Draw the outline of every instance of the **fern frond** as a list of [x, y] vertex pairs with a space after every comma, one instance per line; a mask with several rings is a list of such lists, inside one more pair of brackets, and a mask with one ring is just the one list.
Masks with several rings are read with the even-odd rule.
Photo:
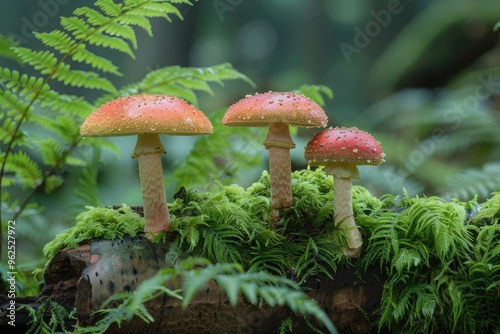
[[86, 49], [85, 45], [80, 44], [75, 50], [72, 56], [72, 60], [76, 62], [88, 64], [93, 68], [101, 71], [104, 73], [111, 73], [117, 76], [122, 76], [121, 72], [119, 72], [118, 67], [114, 65], [111, 61], [104, 57], [99, 56], [91, 52]]
[[103, 90], [107, 92], [116, 93], [117, 91], [113, 84], [107, 79], [102, 77], [96, 72], [76, 70], [71, 70], [71, 66], [64, 64], [59, 66], [56, 72], [54, 72], [52, 78], [61, 82], [67, 85], [75, 87], [81, 87], [90, 89], [94, 89]]
[[13, 48], [18, 46], [19, 43], [18, 43], [7, 37], [2, 34], [0, 34], [0, 57], [8, 58], [20, 63], [21, 63], [17, 56], [13, 50]]
[[[121, 90], [121, 95], [128, 93], [143, 93], [158, 94], [165, 93], [182, 98], [193, 104], [197, 105], [196, 91], [209, 93], [213, 96], [213, 91], [209, 84], [213, 82], [223, 86], [224, 81], [233, 80], [241, 80], [253, 86], [255, 85], [248, 77], [234, 69], [228, 62], [223, 64], [207, 67], [184, 68], [179, 66], [170, 66], [162, 68], [149, 72], [144, 79], [137, 83], [128, 86]], [[115, 98], [110, 96], [108, 99]]]
[[463, 200], [467, 200], [477, 195], [482, 198], [486, 198], [494, 191], [500, 189], [500, 162], [492, 162], [483, 165], [481, 168], [470, 168], [453, 175], [447, 180], [446, 185], [439, 190], [440, 196], [446, 199], [456, 198]]
[[25, 189], [32, 188], [36, 188], [41, 182], [43, 178], [43, 174], [38, 164], [29, 156], [23, 151], [19, 151], [11, 154], [10, 159], [6, 162], [5, 166], [5, 170], [14, 174], [19, 184]]
[[40, 94], [39, 98], [41, 107], [48, 107], [55, 111], [59, 111], [63, 110], [65, 114], [72, 114], [76, 116], [81, 117], [88, 115], [94, 108], [93, 106], [82, 97], [73, 96], [71, 95], [61, 94], [55, 91], [51, 90], [46, 90]]
[[22, 47], [18, 47], [13, 50], [16, 54], [23, 62], [32, 66], [43, 75], [49, 74], [54, 70], [56, 65], [58, 61], [57, 57], [50, 51], [46, 50], [35, 51], [31, 49]]
[[75, 197], [81, 201], [85, 205], [89, 205], [93, 207], [103, 207], [103, 202], [100, 197], [98, 191], [97, 180], [100, 157], [101, 157], [101, 149], [95, 149], [90, 159], [85, 159], [91, 162], [85, 165], [81, 175], [77, 182], [77, 187], [75, 187], [74, 192]]
[[129, 41], [132, 45], [135, 50], [137, 47], [137, 39], [134, 31], [132, 27], [127, 24], [123, 24], [114, 21], [110, 21], [110, 17], [104, 15], [99, 12], [98, 11], [88, 7], [80, 7], [74, 11], [74, 14], [86, 18], [86, 22], [91, 25], [95, 28], [103, 28], [103, 32], [111, 36], [116, 36]]
[[21, 74], [17, 71], [14, 70], [12, 71], [6, 68], [0, 68], [0, 77], [3, 83], [5, 90], [11, 94], [13, 93], [18, 95], [18, 97], [22, 97], [29, 100], [31, 98], [36, 94], [37, 90], [41, 89], [43, 82], [43, 78], [38, 77], [34, 76], [30, 76], [26, 74]]
[[72, 36], [63, 31], [55, 29], [49, 33], [43, 32], [39, 32], [35, 33], [35, 37], [41, 41], [45, 45], [53, 48], [63, 54], [67, 54], [71, 52], [71, 50], [78, 44], [72, 37]]
[[327, 86], [323, 85], [319, 85], [303, 84], [298, 89], [293, 91], [302, 94], [306, 96], [323, 107], [325, 104], [325, 99], [323, 95], [329, 99], [333, 99], [334, 97], [333, 91]]
[[[75, 314], [75, 310], [68, 312], [65, 307], [52, 300], [49, 298], [44, 298], [40, 305], [35, 309], [28, 305], [23, 305], [18, 310], [27, 309], [30, 319], [29, 323], [30, 327], [26, 333], [26, 334], [30, 334], [32, 333], [37, 334], [54, 333], [58, 331], [66, 332], [68, 330], [66, 325], [69, 320], [76, 320]], [[48, 313], [50, 316], [48, 323], [45, 318]]]
[[[0, 108], [9, 110], [8, 113], [16, 122], [20, 120], [23, 116], [23, 111], [26, 111], [26, 114], [30, 114], [31, 110], [28, 104], [16, 94], [9, 90], [4, 90], [0, 96]], [[0, 67], [0, 73], [3, 72]], [[13, 137], [15, 135], [13, 131]]]

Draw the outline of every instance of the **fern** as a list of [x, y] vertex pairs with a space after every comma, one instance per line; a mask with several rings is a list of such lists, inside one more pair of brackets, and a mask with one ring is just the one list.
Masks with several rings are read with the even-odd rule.
[[[248, 77], [235, 70], [230, 63], [224, 63], [219, 65], [208, 67], [201, 67], [185, 68], [178, 66], [168, 66], [149, 72], [140, 82], [129, 85], [120, 90], [119, 95], [126, 95], [142, 93], [159, 94], [167, 93], [184, 99], [193, 104], [197, 105], [198, 103], [195, 92], [204, 92], [214, 96], [210, 83], [216, 83], [222, 86], [225, 80], [241, 80], [254, 87], [254, 84]], [[101, 102], [112, 99], [117, 97], [117, 95], [105, 95]]]
[[[183, 308], [187, 307], [194, 297], [210, 280], [214, 280], [227, 297], [231, 305], [236, 306], [241, 295], [251, 304], [257, 306], [263, 302], [271, 306], [287, 306], [295, 313], [303, 315], [309, 315], [317, 319], [331, 333], [338, 333], [328, 317], [315, 301], [308, 298], [296, 283], [284, 278], [270, 275], [264, 272], [245, 273], [240, 265], [223, 263], [213, 264], [202, 258], [188, 258], [173, 268], [166, 268], [161, 270], [153, 277], [141, 283], [135, 291], [123, 293], [113, 296], [106, 304], [119, 301], [121, 305], [112, 309], [104, 309], [99, 312], [106, 316], [98, 321], [95, 326], [84, 328], [77, 328], [76, 333], [104, 333], [112, 323], [120, 323], [124, 320], [128, 320], [137, 315], [146, 322], [155, 321], [144, 306], [145, 302], [162, 294], [166, 294], [171, 297], [181, 299]], [[182, 281], [182, 287], [174, 290], [166, 288], [168, 282], [173, 282], [174, 286]]]
[[481, 168], [470, 168], [452, 175], [447, 181], [445, 186], [440, 189], [440, 196], [446, 199], [455, 198], [461, 199], [463, 200], [477, 195], [482, 198], [486, 198], [494, 191], [500, 189], [500, 163], [496, 162], [492, 162], [483, 165]]
[[323, 106], [325, 105], [325, 100], [323, 95], [330, 99], [333, 99], [334, 95], [332, 90], [328, 87], [323, 85], [317, 85], [303, 84], [297, 89], [293, 91], [304, 95], [320, 105]]
[[[28, 324], [30, 327], [26, 334], [49, 334], [57, 332], [67, 332], [67, 322], [70, 320], [76, 320], [75, 313], [76, 309], [70, 312], [67, 311], [65, 307], [52, 300], [49, 298], [44, 298], [41, 303], [36, 309], [28, 305], [24, 305], [19, 308], [19, 310], [26, 309], [31, 320]], [[51, 316], [47, 322], [45, 318], [48, 313]]]

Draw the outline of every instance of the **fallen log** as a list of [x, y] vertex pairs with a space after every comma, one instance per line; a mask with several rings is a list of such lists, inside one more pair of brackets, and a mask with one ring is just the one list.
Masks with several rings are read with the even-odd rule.
[[[112, 294], [121, 291], [131, 291], [143, 281], [151, 277], [161, 268], [166, 266], [165, 256], [169, 248], [169, 242], [162, 244], [154, 244], [144, 237], [126, 238], [119, 240], [94, 240], [75, 249], [64, 249], [58, 252], [49, 264], [44, 275], [45, 285], [39, 295], [34, 297], [16, 299], [17, 307], [24, 304], [36, 308], [44, 298], [49, 297], [63, 306], [69, 311], [75, 308], [78, 326], [94, 325], [99, 318], [95, 313]], [[163, 295], [146, 303], [146, 308], [156, 321], [148, 323], [137, 317], [109, 329], [108, 333], [136, 333], [140, 332], [163, 333], [277, 333], [281, 322], [289, 316], [293, 316], [294, 332], [301, 333], [312, 332], [307, 323], [298, 315], [293, 315], [287, 307], [253, 306], [240, 297], [236, 307], [232, 307], [226, 297], [214, 281], [210, 281], [203, 291], [199, 292], [186, 309], [181, 308], [181, 300]], [[372, 322], [370, 316], [379, 306], [384, 281], [377, 269], [371, 268], [361, 276], [355, 273], [353, 268], [339, 267], [333, 275], [333, 280], [324, 275], [308, 279], [302, 286], [308, 295], [319, 303], [341, 333], [369, 333]], [[0, 328], [6, 328], [8, 320], [6, 310], [8, 300], [0, 300]], [[16, 313], [16, 324], [23, 327], [30, 321], [25, 311]], [[70, 328], [75, 323], [71, 321], [67, 324]]]

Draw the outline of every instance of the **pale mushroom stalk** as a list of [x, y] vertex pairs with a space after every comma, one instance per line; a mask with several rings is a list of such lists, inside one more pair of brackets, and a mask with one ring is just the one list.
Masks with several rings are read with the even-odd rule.
[[352, 179], [358, 179], [360, 175], [356, 165], [379, 165], [384, 162], [385, 155], [379, 142], [368, 133], [355, 128], [330, 128], [315, 135], [307, 144], [305, 148], [305, 157], [309, 164], [315, 166], [323, 166], [326, 173], [333, 175], [334, 181], [333, 189], [334, 195], [334, 203], [335, 225], [346, 232], [347, 246], [342, 247], [344, 254], [351, 258], [359, 257], [362, 244], [362, 236], [355, 223], [352, 204]]
[[[290, 149], [294, 149], [295, 145], [290, 135], [288, 125], [281, 123], [270, 123], [268, 134], [264, 142], [265, 148], [269, 150], [269, 166], [270, 180], [271, 200], [273, 209], [277, 211], [281, 208], [285, 209], [290, 208], [293, 202], [291, 183], [291, 166]], [[277, 212], [272, 214], [277, 217]]]
[[170, 231], [170, 219], [165, 191], [161, 155], [166, 152], [157, 134], [138, 135], [137, 143], [131, 158], [137, 157], [138, 161], [139, 175], [143, 200], [143, 207], [145, 222], [145, 232], [155, 234], [161, 231]]
[[334, 183], [333, 182], [334, 202], [335, 226], [338, 226], [347, 233], [347, 247], [342, 248], [344, 254], [351, 258], [355, 258], [359, 255], [362, 245], [362, 236], [356, 225], [353, 214], [352, 199], [352, 178], [359, 178], [359, 173], [355, 165], [345, 164], [338, 164], [334, 166], [326, 166], [324, 169], [326, 173], [333, 175]]

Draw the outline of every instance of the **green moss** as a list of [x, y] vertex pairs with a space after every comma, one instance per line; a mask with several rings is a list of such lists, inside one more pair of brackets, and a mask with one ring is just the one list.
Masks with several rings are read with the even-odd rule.
[[75, 248], [82, 242], [93, 239], [103, 239], [112, 240], [121, 238], [125, 235], [135, 236], [144, 230], [144, 219], [138, 214], [132, 211], [130, 207], [124, 205], [118, 209], [108, 208], [104, 208], [86, 207], [87, 211], [80, 213], [75, 219], [75, 223], [73, 227], [56, 235], [55, 239], [44, 246], [43, 251], [46, 258], [50, 259], [55, 255], [57, 251], [63, 248]]

